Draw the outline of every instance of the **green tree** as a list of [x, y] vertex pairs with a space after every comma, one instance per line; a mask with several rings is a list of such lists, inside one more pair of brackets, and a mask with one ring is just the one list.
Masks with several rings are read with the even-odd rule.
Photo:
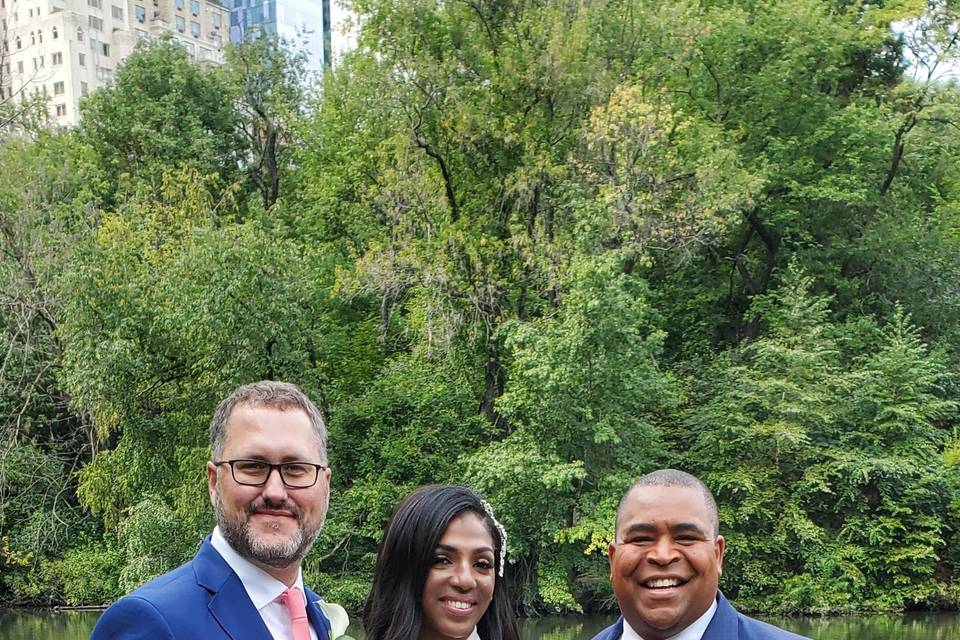
[[71, 397], [57, 376], [64, 348], [59, 334], [66, 294], [61, 277], [73, 254], [73, 245], [92, 225], [92, 213], [81, 205], [89, 198], [90, 157], [72, 134], [63, 132], [38, 132], [36, 139], [18, 135], [0, 142], [0, 417], [0, 538], [4, 540], [0, 560], [5, 567], [0, 588], [0, 601], [26, 601], [51, 602], [59, 591], [47, 571], [50, 559], [63, 552], [78, 535], [97, 527], [82, 514], [75, 499], [75, 472], [90, 458], [97, 444], [87, 421], [70, 406]]
[[851, 394], [845, 406], [844, 426], [823, 464], [809, 472], [829, 487], [830, 522], [840, 542], [861, 548], [858, 566], [865, 576], [864, 605], [879, 609], [898, 609], [932, 601], [940, 589], [934, 579], [946, 548], [946, 532], [957, 526], [948, 514], [951, 492], [947, 471], [940, 456], [948, 434], [942, 425], [956, 414], [956, 401], [942, 397], [948, 373], [939, 354], [930, 352], [907, 316], [898, 308], [888, 324], [882, 328], [880, 349], [864, 358], [849, 375]]
[[715, 381], [702, 408], [693, 410], [688, 421], [693, 441], [683, 460], [692, 468], [700, 469], [721, 503], [721, 520], [728, 542], [726, 587], [748, 607], [817, 611], [860, 609], [891, 610], [938, 600], [944, 590], [934, 579], [952, 522], [948, 473], [939, 456], [947, 437], [940, 423], [955, 414], [955, 402], [943, 398], [946, 370], [938, 354], [931, 354], [901, 311], [879, 330], [866, 323], [867, 340], [856, 336], [865, 330], [834, 325], [827, 320], [826, 297], [811, 295], [812, 279], [794, 268], [779, 289], [757, 300], [756, 314], [769, 326], [769, 334], [719, 359], [710, 375]]
[[215, 70], [194, 64], [174, 37], [139, 43], [137, 51], [119, 66], [113, 84], [92, 94], [83, 102], [79, 134], [94, 151], [97, 164], [104, 177], [97, 194], [107, 206], [113, 206], [144, 189], [157, 194], [163, 189], [164, 174], [173, 170], [194, 170], [205, 176], [216, 176], [218, 190], [225, 190], [237, 180], [243, 144], [237, 135], [238, 114], [233, 110], [230, 87]]
[[[663, 410], [669, 409], [676, 392], [669, 375], [660, 370], [657, 361], [663, 341], [657, 313], [648, 305], [646, 283], [624, 272], [624, 257], [612, 251], [600, 257], [575, 261], [565, 279], [556, 314], [528, 322], [513, 321], [503, 326], [505, 350], [509, 354], [508, 387], [496, 407], [513, 427], [510, 436], [482, 447], [465, 459], [468, 480], [489, 495], [511, 533], [510, 552], [516, 555], [525, 609], [536, 611], [540, 602], [556, 611], [581, 610], [577, 600], [598, 598], [587, 583], [577, 584], [578, 573], [602, 572], [597, 552], [604, 552], [619, 494], [640, 474], [663, 458], [658, 421]], [[590, 564], [588, 572], [576, 564]], [[584, 560], [583, 549], [593, 556]]]
[[[227, 203], [215, 201], [217, 180], [186, 171], [167, 177], [163, 200], [129, 201], [119, 213], [105, 216], [96, 232], [84, 244], [68, 277], [73, 292], [60, 330], [67, 347], [62, 373], [77, 409], [90, 416], [99, 436], [115, 444], [82, 469], [79, 494], [84, 504], [102, 520], [126, 551], [121, 577], [126, 586], [147, 579], [182, 560], [209, 529], [212, 523], [202, 466], [208, 455], [206, 429], [213, 407], [231, 388], [244, 381], [268, 378], [294, 380], [325, 406], [327, 383], [342, 363], [346, 371], [358, 365], [341, 361], [361, 353], [348, 345], [364, 337], [343, 334], [339, 307], [330, 297], [331, 268], [323, 254], [273, 234], [258, 220], [223, 226], [219, 222]], [[151, 560], [143, 551], [153, 538], [138, 539], [152, 531], [165, 531], [185, 544]]]
[[234, 108], [237, 127], [248, 151], [245, 163], [249, 178], [260, 195], [263, 209], [269, 210], [281, 196], [281, 178], [288, 174], [296, 128], [306, 105], [308, 74], [306, 67], [306, 55], [303, 51], [295, 52], [291, 44], [274, 35], [262, 34], [258, 38], [245, 40], [242, 44], [229, 46], [226, 51], [226, 63], [221, 70], [221, 80], [235, 98]]
[[837, 414], [845, 386], [837, 346], [828, 331], [828, 299], [811, 293], [812, 278], [794, 269], [780, 288], [757, 300], [755, 312], [768, 323], [769, 334], [719, 357], [702, 380], [707, 381], [705, 398], [697, 393], [681, 439], [690, 441], [683, 458], [686, 467], [697, 470], [714, 492], [721, 507], [721, 523], [728, 541], [724, 587], [736, 597], [750, 604], [782, 588], [803, 565], [808, 550], [823, 544], [824, 532], [806, 513], [802, 494], [796, 491], [810, 465], [817, 461], [818, 451], [837, 429]]

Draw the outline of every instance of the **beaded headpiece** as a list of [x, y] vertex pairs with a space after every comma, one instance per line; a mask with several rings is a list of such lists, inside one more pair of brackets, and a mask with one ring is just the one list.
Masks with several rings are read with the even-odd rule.
[[481, 502], [487, 515], [492, 521], [501, 536], [501, 546], [499, 552], [499, 562], [498, 577], [504, 577], [505, 558], [507, 543], [507, 534], [505, 529], [501, 523], [496, 518], [490, 504], [485, 500], [481, 498]]

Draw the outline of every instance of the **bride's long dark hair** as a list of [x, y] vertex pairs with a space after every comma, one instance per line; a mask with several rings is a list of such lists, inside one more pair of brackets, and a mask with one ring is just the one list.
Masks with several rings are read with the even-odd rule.
[[424, 585], [438, 544], [450, 521], [466, 512], [475, 513], [484, 523], [494, 543], [495, 571], [494, 589], [490, 605], [478, 623], [477, 630], [481, 640], [518, 640], [512, 605], [507, 592], [505, 581], [500, 575], [501, 552], [505, 541], [480, 498], [468, 488], [450, 485], [430, 485], [419, 488], [406, 497], [394, 511], [381, 540], [376, 561], [372, 589], [365, 603], [363, 618], [367, 640], [415, 640], [419, 638], [423, 620], [422, 601]]

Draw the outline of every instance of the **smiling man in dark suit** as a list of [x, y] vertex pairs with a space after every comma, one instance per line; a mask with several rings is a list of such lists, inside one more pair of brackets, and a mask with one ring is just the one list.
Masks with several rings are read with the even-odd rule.
[[802, 637], [738, 613], [718, 589], [725, 546], [724, 538], [720, 535], [716, 503], [708, 488], [697, 478], [682, 471], [663, 469], [640, 478], [623, 497], [617, 512], [615, 539], [608, 547], [612, 583], [622, 616], [616, 623], [596, 636], [594, 640], [798, 640]]

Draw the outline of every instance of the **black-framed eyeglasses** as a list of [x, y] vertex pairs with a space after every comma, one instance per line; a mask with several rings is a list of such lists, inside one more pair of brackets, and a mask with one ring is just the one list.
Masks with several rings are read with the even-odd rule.
[[234, 459], [232, 460], [212, 461], [215, 466], [226, 464], [230, 466], [233, 479], [239, 484], [250, 486], [259, 486], [266, 483], [274, 469], [278, 470], [282, 481], [288, 488], [307, 488], [315, 485], [320, 471], [327, 467], [313, 463], [298, 461], [273, 464], [261, 460], [245, 459]]

